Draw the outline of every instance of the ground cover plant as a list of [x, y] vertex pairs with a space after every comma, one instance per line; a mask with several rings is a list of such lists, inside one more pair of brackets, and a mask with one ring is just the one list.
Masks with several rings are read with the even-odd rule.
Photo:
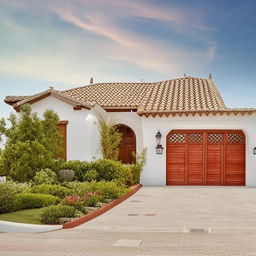
[[59, 120], [58, 115], [52, 111], [45, 111], [43, 118], [39, 118], [36, 113], [32, 113], [30, 105], [24, 105], [19, 116], [12, 114], [9, 118], [10, 125], [8, 125], [4, 119], [0, 120], [0, 140], [4, 135], [6, 139], [5, 146], [0, 152], [0, 176], [7, 176], [7, 183], [0, 183], [0, 219], [25, 223], [29, 223], [62, 224], [89, 213], [109, 202], [122, 197], [130, 190], [131, 185], [139, 183], [140, 174], [145, 163], [145, 150], [139, 155], [134, 155], [134, 163], [127, 165], [123, 164], [117, 160], [118, 152], [118, 147], [121, 141], [121, 137], [114, 126], [104, 121], [99, 122], [101, 138], [101, 150], [103, 158], [91, 162], [75, 161], [65, 161], [58, 158], [61, 153], [61, 135], [57, 125]]
[[[43, 210], [38, 212], [37, 219], [43, 223], [48, 224], [56, 224], [68, 222], [75, 218], [77, 218], [89, 213], [101, 206], [125, 195], [130, 189], [130, 188], [122, 184], [112, 181], [102, 181], [98, 182], [94, 181], [90, 182], [83, 182], [75, 181], [59, 185], [43, 184], [39, 185], [31, 184], [25, 184], [14, 182], [8, 182], [5, 184], [0, 184], [0, 199], [5, 199], [1, 201], [0, 208], [2, 214], [0, 214], [0, 219], [11, 221], [17, 221], [25, 223], [30, 223], [30, 219], [34, 223], [32, 216], [26, 212], [26, 210], [39, 209]], [[72, 208], [66, 208], [61, 206], [72, 207], [76, 212], [69, 210]], [[21, 213], [20, 218], [18, 217], [18, 213]], [[20, 212], [20, 210], [24, 210], [24, 212]]]
[[[93, 162], [86, 162], [74, 161], [62, 162], [58, 165], [59, 170], [54, 170], [58, 173], [61, 169], [67, 172], [72, 171], [72, 181], [67, 181], [71, 178], [64, 179], [59, 177], [59, 175], [53, 175], [54, 171], [48, 169], [40, 170], [29, 183], [24, 183], [9, 181], [5, 184], [0, 184], [0, 213], [6, 213], [10, 212], [10, 215], [4, 215], [5, 219], [10, 219], [14, 221], [29, 222], [32, 218], [27, 214], [22, 214], [21, 218], [17, 218], [16, 212], [22, 209], [29, 210], [36, 208], [43, 209], [51, 209], [38, 213], [39, 221], [46, 224], [56, 224], [68, 222], [75, 218], [82, 216], [91, 212], [105, 204], [122, 197], [130, 190], [130, 186], [138, 182], [143, 165], [145, 162], [145, 151], [140, 156], [136, 156], [137, 161], [130, 165], [124, 165], [120, 162], [107, 159], [97, 160]], [[62, 206], [72, 207], [73, 211], [69, 208], [61, 207]], [[41, 183], [45, 180], [45, 183]]]

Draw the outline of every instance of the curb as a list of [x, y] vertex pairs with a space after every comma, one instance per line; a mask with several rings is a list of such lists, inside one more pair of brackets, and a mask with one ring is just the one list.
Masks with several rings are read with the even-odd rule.
[[0, 221], [0, 232], [23, 233], [38, 233], [49, 232], [59, 230], [63, 228], [63, 225], [47, 225], [29, 224], [21, 223], [4, 221]]
[[63, 224], [63, 229], [73, 228], [80, 225], [85, 223], [99, 216], [116, 206], [130, 197], [138, 191], [142, 186], [141, 184], [136, 184], [138, 185], [131, 186], [132, 190], [130, 191], [121, 198], [115, 200], [107, 204], [100, 208], [99, 208], [93, 212], [86, 215], [76, 220]]

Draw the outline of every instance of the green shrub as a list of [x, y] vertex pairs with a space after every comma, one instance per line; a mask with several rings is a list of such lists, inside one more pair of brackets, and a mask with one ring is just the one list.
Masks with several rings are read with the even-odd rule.
[[57, 177], [56, 173], [51, 170], [47, 168], [45, 169], [44, 169], [38, 172], [37, 171], [34, 178], [34, 182], [36, 185], [45, 184], [55, 184], [57, 181]]
[[62, 182], [68, 182], [73, 181], [75, 176], [75, 172], [72, 170], [59, 170], [57, 174], [58, 174], [58, 179]]
[[116, 199], [121, 197], [129, 191], [129, 189], [128, 189], [122, 185], [118, 184], [115, 182], [108, 182], [102, 181], [100, 182], [72, 182], [67, 184], [67, 187], [71, 189], [73, 194], [75, 195], [84, 196], [91, 192], [99, 192], [101, 196], [105, 199]]
[[64, 198], [70, 194], [71, 192], [68, 188], [58, 185], [44, 184], [43, 184], [36, 186], [32, 187], [31, 191], [32, 193], [41, 194], [48, 194], [59, 197], [60, 198]]
[[107, 159], [100, 159], [102, 160], [97, 160], [93, 162], [70, 161], [62, 163], [60, 167], [61, 169], [74, 170], [76, 179], [79, 181], [94, 181], [92, 180], [100, 181], [104, 180], [105, 181], [117, 181], [127, 185], [132, 185], [132, 175], [130, 166], [125, 165], [120, 162]]
[[84, 174], [83, 179], [85, 182], [97, 181], [98, 175], [97, 171], [92, 169], [93, 170], [90, 170]]
[[124, 165], [120, 162], [107, 159], [101, 159], [90, 163], [90, 170], [95, 170], [97, 173], [97, 181], [118, 181], [124, 184], [130, 185], [132, 182], [132, 177], [131, 170], [128, 166]]
[[41, 216], [41, 221], [46, 224], [60, 224], [60, 218], [73, 218], [75, 217], [77, 212], [75, 208], [76, 207], [65, 205], [51, 205], [53, 206], [49, 206], [43, 209], [40, 218]]
[[44, 113], [43, 118], [39, 118], [37, 114], [33, 113], [30, 105], [26, 104], [21, 107], [21, 112], [16, 115], [12, 113], [8, 119], [9, 123], [8, 125], [4, 119], [0, 119], [0, 142], [3, 135], [6, 139], [5, 146], [1, 155], [0, 174], [11, 177], [14, 181], [27, 182], [34, 178], [36, 172], [43, 168], [53, 168], [55, 161], [61, 150], [61, 135], [58, 126], [59, 119], [56, 113], [50, 110], [48, 110]]
[[84, 204], [86, 205], [84, 206], [92, 207], [96, 207], [99, 202], [101, 201], [102, 197], [98, 195], [94, 195], [90, 196], [86, 199]]
[[16, 194], [22, 193], [26, 193], [30, 192], [30, 185], [26, 183], [17, 183], [9, 181], [3, 184], [0, 184], [0, 213], [2, 213], [11, 212], [15, 210], [14, 203], [14, 199]]
[[145, 165], [146, 161], [146, 148], [144, 148], [141, 154], [133, 154], [134, 160], [134, 164], [129, 165], [131, 170], [132, 176], [132, 184], [138, 184], [140, 182], [140, 178], [143, 167]]
[[83, 181], [83, 177], [84, 173], [86, 173], [89, 168], [90, 170], [90, 163], [86, 162], [83, 162], [76, 160], [72, 161], [70, 161], [64, 162], [60, 165], [59, 170], [73, 170], [75, 173], [75, 178], [80, 181]]
[[94, 188], [95, 190], [93, 191], [99, 191], [103, 197], [103, 198], [108, 199], [117, 199], [122, 197], [131, 189], [129, 189], [114, 182], [97, 182], [99, 183], [95, 183]]
[[39, 208], [47, 206], [56, 204], [60, 202], [62, 200], [59, 198], [51, 195], [39, 194], [28, 193], [25, 193], [21, 194], [16, 194], [14, 200], [14, 206], [16, 210], [22, 209], [26, 209]]
[[98, 127], [99, 127], [100, 139], [100, 150], [103, 158], [106, 159], [116, 160], [118, 159], [119, 151], [119, 146], [121, 143], [122, 139], [122, 135], [118, 130], [117, 126], [106, 121], [103, 117], [99, 116]]

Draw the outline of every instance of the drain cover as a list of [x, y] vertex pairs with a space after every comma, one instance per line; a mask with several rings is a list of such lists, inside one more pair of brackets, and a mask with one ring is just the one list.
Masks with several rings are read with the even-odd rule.
[[194, 233], [192, 232], [197, 233], [210, 233], [211, 231], [211, 229], [207, 228], [188, 228], [186, 232], [189, 232]]
[[128, 216], [138, 216], [138, 214], [136, 214], [130, 213], [132, 214], [128, 214]]

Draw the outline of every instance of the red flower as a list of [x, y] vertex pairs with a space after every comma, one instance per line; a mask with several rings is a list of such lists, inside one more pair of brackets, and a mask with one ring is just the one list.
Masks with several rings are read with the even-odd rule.
[[68, 196], [64, 198], [63, 201], [67, 204], [71, 205], [77, 203], [80, 199], [80, 197], [78, 196]]
[[89, 197], [93, 196], [100, 195], [100, 192], [98, 191], [92, 191], [94, 192], [90, 192], [83, 196], [82, 199], [86, 201]]

